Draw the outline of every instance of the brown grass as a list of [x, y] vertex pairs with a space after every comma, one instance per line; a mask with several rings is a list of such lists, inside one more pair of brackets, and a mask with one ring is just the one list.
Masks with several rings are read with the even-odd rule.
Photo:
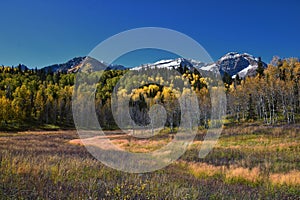
[[300, 187], [300, 171], [294, 170], [287, 173], [283, 173], [285, 174], [279, 173], [271, 174], [270, 177], [271, 182], [274, 184], [282, 185], [282, 184], [298, 186]]
[[[229, 168], [226, 166], [218, 166], [210, 165], [205, 163], [201, 163], [185, 162], [184, 164], [193, 175], [199, 178], [210, 177], [223, 176], [227, 180], [238, 179], [242, 179], [246, 180], [250, 182], [256, 183], [263, 180], [264, 176], [263, 172], [257, 167], [252, 169], [235, 166], [230, 166]], [[287, 173], [271, 173], [268, 178], [269, 182], [273, 184], [282, 184], [298, 186], [300, 187], [300, 171], [294, 170]]]
[[113, 144], [119, 149], [132, 152], [139, 153], [145, 153], [153, 151], [158, 149], [162, 147], [171, 141], [171, 136], [167, 137], [164, 137], [158, 140], [154, 139], [135, 138], [130, 135], [126, 134], [115, 134], [114, 135], [115, 131], [107, 131], [105, 132], [106, 136], [98, 136], [90, 138], [82, 139], [74, 139], [69, 141], [70, 144], [77, 145], [81, 145], [81, 146], [85, 144], [88, 145], [88, 144], [92, 145], [94, 139], [96, 142], [98, 147], [106, 149], [108, 148], [104, 141], [103, 143], [101, 139], [109, 139], [111, 142]]
[[229, 169], [225, 171], [225, 176], [227, 180], [234, 179], [243, 179], [253, 183], [256, 183], [261, 180], [261, 173], [258, 167], [256, 167], [252, 169], [245, 168], [241, 167], [232, 166], [231, 165]]
[[[216, 199], [228, 198], [241, 199], [263, 199], [286, 198], [294, 199], [299, 196], [299, 190], [292, 188], [299, 188], [300, 170], [298, 163], [300, 146], [299, 134], [295, 132], [299, 129], [287, 128], [273, 128], [278, 131], [273, 134], [268, 127], [247, 127], [243, 135], [235, 133], [239, 128], [234, 127], [229, 135], [230, 130], [224, 130], [229, 134], [224, 134], [219, 140], [212, 152], [205, 159], [198, 159], [198, 153], [202, 143], [200, 139], [196, 140], [181, 159], [167, 168], [156, 172], [139, 175], [124, 173], [106, 167], [91, 156], [82, 145], [75, 131], [61, 131], [0, 133], [0, 183], [4, 187], [0, 187], [0, 198], [14, 198], [45, 199], [49, 198], [64, 199], [80, 198], [85, 199], [132, 199], [136, 198], [145, 199], [197, 199], [201, 197]], [[154, 139], [136, 139], [120, 133], [120, 131], [106, 133], [110, 140], [116, 145], [129, 151], [140, 152], [149, 152], [161, 147], [170, 141], [171, 137], [158, 137]]]

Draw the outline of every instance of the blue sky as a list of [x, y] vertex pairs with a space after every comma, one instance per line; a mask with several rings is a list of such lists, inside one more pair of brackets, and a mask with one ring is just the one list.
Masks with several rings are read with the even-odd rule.
[[[234, 1], [230, 0], [224, 1], [192, 1], [186, 0], [182, 1], [144, 0], [110, 0], [104, 1], [100, 0], [72, 1], [60, 0], [43, 1], [1, 0], [0, 5], [0, 65], [16, 65], [21, 62], [30, 67], [40, 67], [51, 64], [64, 62], [74, 57], [87, 55], [97, 44], [115, 34], [129, 29], [141, 27], [162, 27], [176, 30], [190, 36], [202, 45], [215, 60], [230, 51], [245, 52], [262, 57], [264, 61], [269, 62], [275, 54], [281, 57], [300, 57], [300, 4], [298, 0], [272, 1], [260, 1], [256, 0], [248, 1]], [[121, 59], [122, 64], [134, 66], [142, 62], [147, 62], [146, 58], [142, 59], [140, 54], [136, 60], [133, 56], [128, 56], [128, 59]], [[150, 59], [159, 59], [159, 55], [152, 54]]]

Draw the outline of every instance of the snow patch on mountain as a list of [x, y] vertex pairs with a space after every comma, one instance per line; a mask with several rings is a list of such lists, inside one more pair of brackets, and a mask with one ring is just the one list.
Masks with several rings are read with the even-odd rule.
[[[230, 52], [225, 55], [218, 60], [214, 63], [209, 64], [200, 68], [203, 70], [210, 71], [214, 71], [214, 72], [218, 69], [222, 76], [224, 73], [228, 73], [233, 78], [235, 78], [237, 74], [238, 74], [240, 78], [243, 78], [247, 76], [253, 76], [256, 74], [256, 70], [258, 66], [259, 60], [259, 59], [251, 55], [246, 53], [240, 54], [236, 52]], [[262, 65], [265, 69], [268, 66], [263, 62], [262, 61]]]
[[[247, 76], [252, 76], [256, 75], [256, 70], [258, 66], [259, 59], [249, 54], [245, 53], [230, 52], [225, 55], [215, 62], [213, 63], [205, 63], [192, 59], [181, 58], [160, 60], [153, 63], [145, 64], [129, 69], [131, 70], [163, 69], [176, 70], [180, 71], [181, 73], [187, 70], [193, 72], [198, 69], [204, 73], [203, 71], [210, 71], [215, 73], [220, 72], [221, 76], [227, 73], [233, 78], [238, 74], [241, 79]], [[45, 72], [51, 72], [55, 73], [58, 72], [75, 73], [79, 71], [82, 67], [82, 62], [89, 63], [91, 65], [89, 70], [125, 70], [129, 68], [127, 68], [121, 65], [109, 65], [101, 61], [98, 61], [92, 58], [88, 57], [78, 57], [72, 59], [65, 63], [61, 64], [57, 64], [49, 66], [42, 68]], [[267, 66], [263, 61], [262, 65], [265, 69]]]
[[201, 67], [201, 70], [210, 71], [214, 71], [218, 70], [218, 68], [216, 64], [215, 63]]
[[143, 64], [143, 65], [132, 68], [131, 69], [131, 70], [152, 69], [162, 69], [162, 68], [171, 70], [175, 69], [183, 68], [185, 67], [190, 70], [191, 69], [199, 67], [201, 67], [205, 64], [202, 62], [200, 62], [192, 59], [178, 58], [176, 59], [171, 59], [161, 60], [154, 63], [148, 64]]
[[242, 70], [236, 74], [232, 76], [232, 78], [235, 78], [237, 75], [238, 74], [240, 78], [244, 78], [247, 74], [249, 72], [253, 70], [256, 70], [257, 68], [257, 66], [249, 65], [249, 66]]

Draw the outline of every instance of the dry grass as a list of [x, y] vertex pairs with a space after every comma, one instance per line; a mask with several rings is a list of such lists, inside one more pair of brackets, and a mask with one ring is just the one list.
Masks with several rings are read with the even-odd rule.
[[282, 184], [300, 187], [300, 171], [293, 170], [287, 173], [272, 173], [266, 178], [265, 175], [258, 167], [252, 169], [235, 166], [230, 166], [229, 168], [225, 166], [217, 166], [211, 165], [204, 163], [187, 163], [183, 163], [193, 175], [198, 178], [217, 177], [223, 177], [225, 181], [229, 182], [243, 180], [254, 184], [259, 183], [263, 181], [263, 179], [267, 178], [267, 181], [274, 185], [284, 185]]
[[254, 183], [260, 181], [261, 179], [260, 172], [259, 168], [255, 168], [251, 169], [234, 166], [230, 166], [229, 168], [226, 166], [217, 166], [211, 165], [204, 163], [186, 163], [186, 165], [192, 174], [199, 178], [208, 177], [222, 177], [226, 180], [239, 179], [243, 179]]
[[294, 170], [284, 174], [277, 173], [273, 174], [270, 175], [270, 179], [273, 184], [277, 184], [281, 185], [286, 184], [284, 185], [289, 185], [298, 186], [296, 187], [300, 188], [300, 171]]
[[188, 168], [190, 172], [194, 175], [199, 178], [212, 177], [217, 175], [218, 174], [223, 174], [224, 168], [225, 167], [211, 165], [204, 163], [195, 163], [189, 162], [191, 163], [185, 163], [185, 164]]
[[245, 168], [233, 166], [229, 166], [231, 167], [229, 169], [225, 171], [225, 176], [227, 180], [240, 179], [242, 179], [248, 181], [252, 183], [256, 183], [260, 181], [261, 181], [261, 173], [258, 167], [256, 167], [252, 169]]
[[[212, 152], [206, 158], [198, 159], [198, 153], [202, 144], [201, 140], [195, 140], [186, 153], [179, 161], [160, 171], [144, 174], [130, 174], [117, 171], [106, 167], [92, 157], [82, 145], [73, 145], [80, 144], [75, 131], [1, 133], [0, 134], [0, 184], [4, 187], [0, 187], [0, 199], [79, 199], [186, 199], [220, 199], [224, 198], [243, 199], [294, 199], [300, 196], [299, 190], [295, 189], [300, 187], [300, 166], [298, 162], [300, 154], [300, 142], [299, 133], [295, 133], [298, 128], [273, 128], [278, 131], [273, 135], [270, 128], [264, 127], [247, 128], [243, 135], [234, 133], [240, 129], [236, 127], [225, 130], [225, 134], [221, 137]], [[138, 152], [149, 152], [161, 147], [170, 141], [171, 137], [158, 137], [154, 139], [133, 139], [126, 135], [122, 135], [117, 132], [111, 132], [107, 134], [113, 143], [126, 150]]]
[[69, 141], [70, 144], [78, 145], [89, 144], [93, 141], [91, 140], [95, 140], [97, 141], [97, 145], [101, 148], [108, 148], [105, 146], [105, 142], [102, 142], [101, 138], [105, 139], [109, 139], [113, 145], [114, 144], [117, 148], [123, 150], [136, 153], [145, 153], [154, 151], [159, 149], [171, 141], [172, 137], [167, 135], [158, 139], [152, 139], [154, 138], [147, 139], [139, 138], [135, 138], [130, 135], [126, 134], [115, 134], [117, 135], [112, 134], [112, 131], [107, 131], [105, 132], [106, 136], [98, 136], [93, 138], [81, 139], [74, 139]]

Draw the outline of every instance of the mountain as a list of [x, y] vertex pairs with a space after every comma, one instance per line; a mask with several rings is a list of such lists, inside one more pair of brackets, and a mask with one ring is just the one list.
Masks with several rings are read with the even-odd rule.
[[183, 69], [191, 70], [192, 71], [196, 69], [194, 68], [199, 68], [205, 65], [206, 64], [195, 60], [182, 58], [178, 58], [176, 59], [161, 60], [151, 64], [143, 64], [143, 65], [132, 68], [130, 69], [132, 70], [151, 69], [159, 69], [163, 68], [171, 70], [173, 70], [173, 69], [181, 71]]
[[55, 73], [58, 72], [62, 73], [66, 73], [70, 70], [73, 69], [77, 69], [78, 67], [82, 62], [85, 58], [86, 57], [76, 57], [70, 60], [65, 63], [61, 64], [56, 64], [45, 67], [44, 67], [40, 70], [44, 70], [47, 73], [51, 73], [51, 72]]
[[251, 55], [246, 53], [240, 54], [236, 52], [230, 52], [225, 55], [215, 62], [204, 66], [200, 68], [200, 69], [208, 71], [216, 71], [218, 70], [223, 76], [225, 72], [228, 73], [233, 79], [238, 74], [240, 78], [243, 78], [247, 76], [252, 76], [256, 75], [256, 70], [258, 66], [259, 61], [265, 69], [267, 66], [267, 64], [263, 62]]
[[[268, 65], [251, 55], [246, 53], [241, 54], [236, 52], [230, 52], [225, 55], [215, 62], [209, 64], [198, 61], [191, 59], [181, 58], [162, 60], [149, 64], [145, 64], [130, 69], [130, 70], [155, 69], [165, 68], [166, 69], [172, 70], [174, 69], [182, 73], [188, 70], [193, 72], [197, 69], [215, 72], [219, 71], [223, 76], [226, 72], [233, 78], [238, 74], [241, 79], [247, 76], [255, 76], [259, 61], [265, 69]], [[88, 57], [76, 57], [63, 64], [56, 64], [42, 68], [45, 72], [49, 72], [74, 73], [78, 72], [82, 67], [82, 62], [85, 61], [86, 66], [86, 70], [92, 71], [97, 69], [106, 70], [124, 70], [129, 69], [121, 65], [108, 65], [102, 61], [98, 61], [95, 59]]]
[[127, 68], [122, 65], [112, 64], [113, 65], [109, 65], [106, 70], [126, 70]]
[[[230, 52], [225, 55], [215, 62], [214, 63], [206, 64], [205, 63], [190, 59], [180, 58], [175, 59], [163, 60], [156, 62], [152, 64], [146, 64], [136, 67], [135, 67], [130, 70], [153, 69], [157, 69], [162, 68], [173, 69], [181, 71], [181, 69], [185, 69], [193, 71], [195, 68], [206, 71], [220, 72], [222, 76], [226, 71], [233, 79], [238, 73], [240, 78], [243, 78], [247, 76], [253, 76], [256, 74], [256, 70], [258, 66], [259, 59], [249, 54], [245, 53], [241, 54], [234, 52]], [[268, 67], [266, 63], [262, 62], [262, 66], [265, 68]]]
[[67, 70], [67, 73], [75, 73], [79, 71], [79, 70], [85, 72], [90, 72], [102, 70], [107, 70], [108, 68], [107, 64], [102, 61], [97, 61], [99, 60], [89, 57], [85, 57], [79, 64], [72, 66]]
[[121, 65], [108, 65], [105, 63], [101, 61], [97, 61], [97, 60], [90, 57], [76, 57], [70, 60], [65, 63], [61, 64], [56, 64], [45, 67], [40, 70], [44, 70], [47, 73], [53, 72], [54, 73], [60, 72], [61, 73], [75, 73], [79, 71], [82, 67], [82, 64], [84, 61], [85, 65], [86, 71], [87, 69], [87, 65], [89, 65], [89, 69], [87, 70], [91, 70], [92, 71], [97, 69], [98, 70], [126, 70], [127, 68]]

